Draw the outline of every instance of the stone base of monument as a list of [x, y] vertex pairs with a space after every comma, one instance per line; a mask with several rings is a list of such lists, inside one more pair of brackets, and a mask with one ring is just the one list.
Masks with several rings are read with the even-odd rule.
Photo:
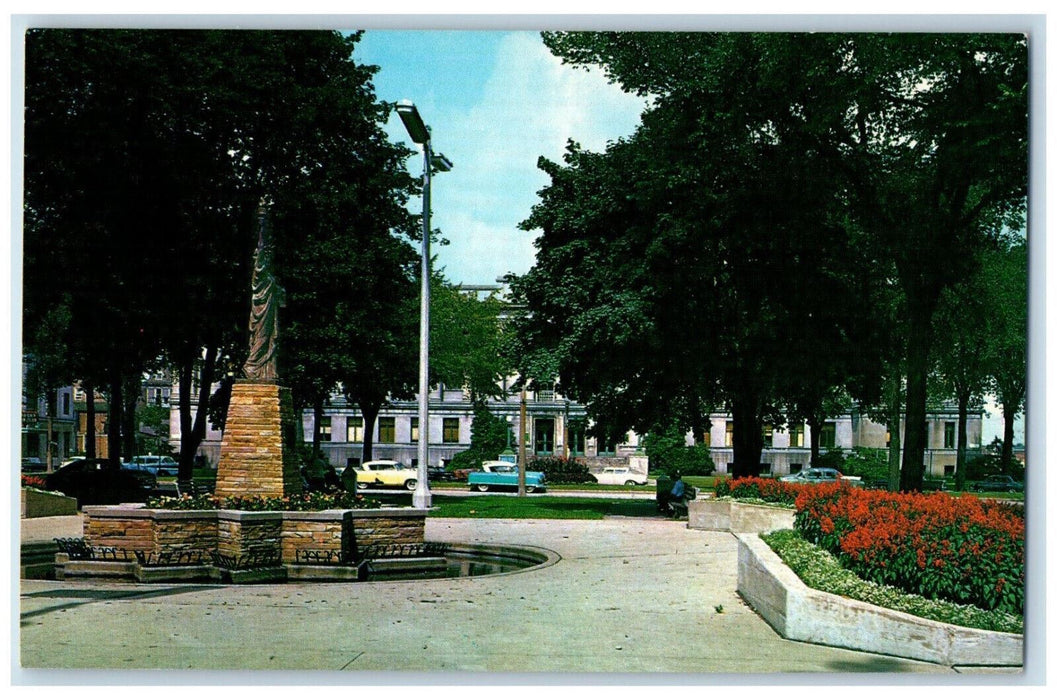
[[[186, 511], [120, 506], [85, 506], [84, 546], [55, 556], [55, 577], [61, 580], [72, 578], [108, 578], [142, 582], [209, 580], [236, 583], [277, 582], [299, 580], [350, 581], [364, 578], [360, 554], [368, 549], [424, 545], [426, 510], [409, 508], [356, 509], [309, 512], [289, 511], [238, 511], [225, 509]], [[435, 571], [439, 560], [426, 559], [389, 565]]]
[[240, 380], [234, 384], [222, 438], [215, 489], [215, 495], [220, 498], [233, 496], [256, 497], [282, 497], [301, 493], [302, 485], [296, 448], [296, 419], [290, 390], [272, 382]]

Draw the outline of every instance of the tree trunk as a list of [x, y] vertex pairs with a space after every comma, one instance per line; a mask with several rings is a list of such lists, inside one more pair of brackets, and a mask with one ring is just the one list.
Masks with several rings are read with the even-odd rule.
[[108, 460], [115, 464], [120, 463], [122, 417], [124, 404], [121, 377], [115, 368], [110, 374], [110, 394], [108, 398], [107, 437]]
[[193, 477], [194, 460], [198, 450], [206, 435], [210, 399], [218, 352], [216, 348], [209, 347], [199, 372], [197, 408], [193, 416], [191, 410], [192, 402], [191, 398], [194, 381], [194, 367], [196, 359], [193, 352], [188, 353], [179, 367], [179, 408], [181, 441], [179, 457], [178, 480], [181, 484], [191, 484]]
[[891, 380], [891, 387], [889, 401], [889, 414], [888, 427], [889, 437], [888, 490], [892, 492], [898, 492], [900, 487], [901, 418], [901, 395], [902, 375], [896, 372]]
[[374, 427], [380, 407], [380, 403], [365, 401], [361, 401], [359, 405], [363, 419], [364, 426], [363, 447], [361, 462], [371, 461], [373, 458], [373, 437]]
[[45, 393], [46, 398], [45, 402], [47, 415], [46, 420], [46, 470], [49, 472], [53, 471], [53, 467], [55, 455], [53, 450], [54, 436], [54, 416], [56, 412], [57, 404], [57, 398], [55, 390], [50, 390]]
[[86, 458], [91, 459], [96, 458], [96, 410], [94, 398], [95, 391], [94, 384], [86, 382], [83, 386], [86, 396], [86, 417], [85, 440], [85, 452]]
[[321, 422], [324, 415], [324, 407], [322, 398], [318, 398], [313, 403], [313, 431], [311, 443], [311, 453], [313, 461], [320, 452], [321, 448]]
[[122, 415], [123, 422], [122, 431], [122, 455], [129, 460], [138, 453], [137, 439], [138, 433], [137, 408], [141, 384], [139, 378], [139, 373], [135, 373], [135, 379], [130, 379], [124, 394], [125, 406]]
[[813, 465], [817, 462], [820, 456], [821, 444], [821, 430], [824, 423], [818, 416], [809, 416], [806, 421], [810, 429], [811, 436], [810, 441], [810, 464]]
[[758, 403], [754, 398], [735, 397], [732, 403], [734, 478], [753, 476], [758, 476], [760, 472], [760, 461], [763, 447], [762, 428], [758, 408]]
[[965, 473], [967, 441], [967, 421], [970, 393], [962, 391], [958, 395], [958, 426], [955, 481], [957, 491], [965, 491], [966, 477]]
[[1003, 441], [1001, 461], [1003, 473], [1008, 474], [1012, 474], [1013, 470], [1013, 448], [1015, 409], [1008, 409], [1003, 403], [1003, 420], [1004, 424]]
[[929, 370], [929, 347], [931, 340], [932, 314], [935, 304], [926, 299], [913, 303], [908, 295], [909, 316], [907, 346], [907, 367], [906, 420], [903, 444], [903, 458], [900, 488], [904, 491], [920, 491], [923, 485], [925, 454], [927, 446], [927, 377]]

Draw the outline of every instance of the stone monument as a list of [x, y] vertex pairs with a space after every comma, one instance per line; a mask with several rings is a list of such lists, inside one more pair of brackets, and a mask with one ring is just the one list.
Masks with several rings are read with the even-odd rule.
[[271, 270], [271, 245], [267, 209], [263, 202], [257, 211], [258, 236], [252, 279], [252, 298], [249, 322], [249, 355], [243, 367], [243, 375], [233, 386], [221, 447], [215, 491], [217, 497], [240, 496], [281, 497], [300, 493], [302, 489], [295, 444], [296, 421], [290, 389], [280, 386], [277, 368], [278, 333], [278, 312], [283, 303], [283, 292]]

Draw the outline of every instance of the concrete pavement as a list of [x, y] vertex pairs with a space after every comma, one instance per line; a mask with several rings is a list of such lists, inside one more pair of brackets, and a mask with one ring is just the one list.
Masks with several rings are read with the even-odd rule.
[[[737, 683], [740, 674], [800, 674], [824, 674], [819, 682], [833, 682], [832, 673], [957, 673], [954, 668], [783, 640], [736, 593], [737, 540], [729, 534], [688, 530], [685, 522], [656, 518], [610, 518], [602, 521], [427, 519], [428, 541], [528, 545], [556, 552], [556, 563], [520, 572], [473, 578], [361, 583], [313, 583], [241, 586], [22, 580], [20, 650], [25, 682], [127, 678], [116, 682], [158, 683], [189, 682], [187, 674], [83, 674], [37, 669], [119, 669], [308, 671], [307, 682], [363, 683], [387, 679], [422, 679], [433, 683], [494, 682], [498, 677], [477, 672], [516, 674], [530, 681], [539, 673], [573, 673], [608, 683], [643, 678], [615, 673], [726, 674]], [[269, 674], [257, 674], [242, 682], [268, 682]]]

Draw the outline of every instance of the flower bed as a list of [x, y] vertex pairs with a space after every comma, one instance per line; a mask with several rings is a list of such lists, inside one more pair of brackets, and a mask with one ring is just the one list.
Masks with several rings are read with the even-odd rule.
[[361, 495], [342, 491], [332, 493], [311, 492], [282, 497], [254, 497], [234, 496], [219, 498], [212, 495], [205, 495], [174, 497], [150, 497], [145, 505], [149, 508], [173, 510], [212, 510], [217, 509], [256, 512], [267, 511], [282, 511], [293, 512], [382, 508], [380, 500], [366, 498]]
[[1017, 615], [1022, 614], [1024, 598], [1024, 518], [1014, 509], [1001, 503], [964, 496], [955, 498], [943, 493], [905, 494], [851, 489], [838, 484], [825, 484], [803, 487], [796, 499], [795, 527], [808, 540], [835, 554], [842, 565], [866, 580], [894, 586], [930, 599], [942, 599]]
[[715, 486], [715, 494], [718, 499], [727, 497], [739, 500], [760, 501], [773, 504], [793, 506], [798, 495], [806, 488], [810, 488], [810, 485], [788, 483], [773, 479], [754, 477], [741, 478], [718, 481]]

